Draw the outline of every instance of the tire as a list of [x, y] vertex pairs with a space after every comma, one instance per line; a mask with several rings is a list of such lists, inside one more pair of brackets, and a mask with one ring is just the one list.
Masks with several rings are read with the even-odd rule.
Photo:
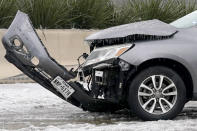
[[[143, 70], [139, 73], [136, 76], [132, 81], [129, 88], [128, 100], [128, 104], [132, 112], [136, 114], [137, 116], [143, 120], [165, 120], [172, 119], [178, 115], [182, 110], [185, 104], [186, 100], [186, 89], [183, 81], [179, 75], [176, 72], [169, 68], [162, 66], [154, 66]], [[154, 81], [155, 79], [155, 83], [154, 85]]]

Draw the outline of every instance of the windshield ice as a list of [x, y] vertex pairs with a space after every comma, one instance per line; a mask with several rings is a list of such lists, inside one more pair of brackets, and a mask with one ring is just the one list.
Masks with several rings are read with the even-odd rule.
[[177, 28], [189, 28], [195, 26], [197, 26], [197, 11], [195, 11], [191, 13], [175, 21], [169, 24], [176, 27]]

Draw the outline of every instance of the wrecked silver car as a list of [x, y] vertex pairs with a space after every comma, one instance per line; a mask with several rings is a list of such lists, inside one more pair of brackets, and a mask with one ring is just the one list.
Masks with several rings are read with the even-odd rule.
[[[114, 112], [123, 109], [128, 109], [144, 120], [172, 119], [179, 114], [187, 101], [192, 100], [197, 100], [197, 50], [197, 30], [196, 26], [197, 22], [197, 12], [192, 13], [170, 24], [167, 24], [158, 20], [152, 20], [133, 23], [110, 28], [101, 31], [90, 36], [85, 39], [89, 45], [91, 52], [89, 56], [85, 53], [79, 57], [84, 57], [85, 61], [83, 64], [79, 64], [78, 70], [68, 70], [54, 60], [49, 54], [35, 31], [27, 14], [19, 11], [3, 38], [2, 42], [6, 50], [5, 58], [28, 76], [50, 91], [66, 101], [78, 107], [91, 112]], [[75, 81], [77, 76], [80, 81]]]

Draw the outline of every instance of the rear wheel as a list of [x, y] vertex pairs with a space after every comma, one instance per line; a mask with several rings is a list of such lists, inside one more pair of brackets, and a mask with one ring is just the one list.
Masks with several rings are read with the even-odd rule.
[[184, 83], [180, 76], [174, 71], [171, 69], [166, 67], [160, 66], [154, 66], [156, 67], [151, 67], [144, 70], [139, 73], [133, 80], [130, 86], [129, 90], [128, 103], [131, 110], [138, 116], [142, 119], [145, 120], [153, 120], [168, 119], [172, 119], [177, 116], [177, 114], [181, 112], [183, 108], [186, 101], [186, 91]]

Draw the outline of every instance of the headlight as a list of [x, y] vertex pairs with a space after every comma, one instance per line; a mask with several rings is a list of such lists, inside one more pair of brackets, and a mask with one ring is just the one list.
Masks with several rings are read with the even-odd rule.
[[133, 44], [126, 44], [122, 45], [114, 46], [104, 47], [98, 48], [91, 52], [91, 53], [84, 64], [84, 66], [90, 65], [98, 62], [108, 60], [113, 58], [117, 58], [118, 57], [130, 48]]

